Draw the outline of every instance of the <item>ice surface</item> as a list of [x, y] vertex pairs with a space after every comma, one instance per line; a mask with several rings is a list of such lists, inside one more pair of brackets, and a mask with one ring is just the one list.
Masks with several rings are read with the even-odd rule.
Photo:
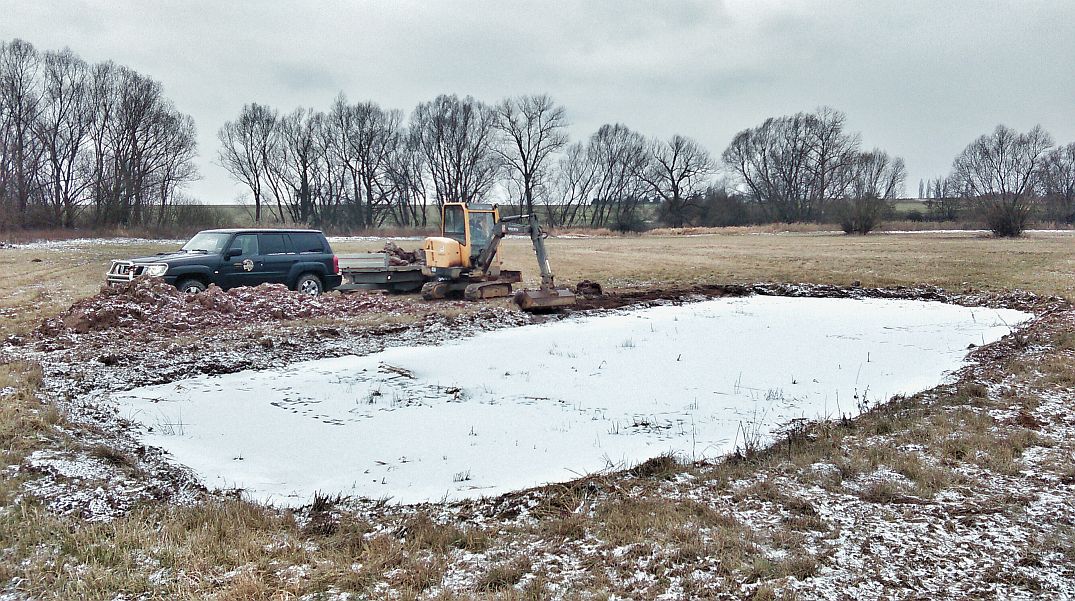
[[192, 467], [211, 486], [244, 488], [257, 499], [285, 505], [304, 504], [318, 491], [413, 502], [492, 495], [608, 469], [626, 467], [668, 451], [690, 459], [720, 456], [743, 444], [744, 432], [767, 437], [789, 420], [855, 415], [862, 405], [933, 387], [962, 365], [969, 345], [995, 341], [1031, 315], [1023, 312], [910, 301], [749, 297], [661, 306], [495, 331], [437, 346], [393, 348], [373, 355], [297, 363], [285, 368], [197, 378], [110, 395], [122, 414], [146, 425], [143, 441], [167, 449], [177, 461]]

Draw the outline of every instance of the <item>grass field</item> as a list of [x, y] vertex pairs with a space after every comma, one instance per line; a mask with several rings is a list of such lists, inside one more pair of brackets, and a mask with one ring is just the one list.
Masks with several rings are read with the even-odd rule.
[[[986, 290], [1019, 289], [1075, 300], [1075, 236], [1067, 234], [1032, 234], [1020, 239], [996, 239], [980, 233], [876, 234], [863, 237], [829, 233], [769, 234], [749, 230], [745, 233], [686, 236], [641, 235], [580, 238], [552, 238], [547, 242], [554, 271], [564, 283], [590, 279], [610, 288], [707, 283], [800, 282], [848, 285], [857, 280], [864, 286], [912, 285], [926, 283], [957, 291], [967, 287]], [[5, 335], [26, 328], [99, 289], [110, 259], [148, 255], [173, 248], [175, 244], [102, 244], [73, 247], [6, 249], [0, 252], [0, 264], [8, 291], [0, 304], [7, 317], [0, 328]], [[521, 269], [530, 285], [540, 280], [529, 240], [512, 238], [503, 243], [503, 262], [510, 268]], [[361, 240], [334, 244], [337, 254], [378, 250], [382, 242]], [[405, 248], [420, 246], [420, 240], [404, 240], [399, 243]]]
[[[862, 417], [803, 427], [772, 448], [743, 444], [742, 452], [726, 461], [691, 465], [661, 456], [624, 473], [596, 476], [507, 498], [452, 506], [393, 507], [320, 498], [303, 512], [280, 511], [219, 494], [193, 505], [149, 503], [112, 522], [94, 523], [54, 514], [22, 491], [35, 474], [13, 469], [36, 451], [60, 450], [86, 453], [137, 478], [139, 460], [128, 453], [82, 441], [80, 427], [41, 396], [42, 368], [30, 355], [0, 366], [0, 445], [6, 469], [0, 477], [0, 584], [0, 598], [110, 599], [195, 598], [240, 599], [344, 598], [433, 599], [785, 598], [984, 597], [1063, 598], [1075, 579], [1075, 419], [1069, 406], [1075, 392], [1075, 316], [1061, 307], [1024, 332], [982, 349], [976, 366], [940, 388], [871, 408]], [[553, 267], [560, 281], [595, 280], [610, 289], [685, 287], [698, 283], [801, 282], [869, 286], [934, 285], [955, 291], [1020, 289], [1075, 301], [1075, 235], [1035, 234], [1012, 241], [972, 233], [880, 234], [858, 237], [821, 233], [772, 234], [742, 230], [707, 235], [552, 238], [548, 242]], [[99, 289], [109, 260], [168, 250], [171, 244], [104, 244], [0, 249], [6, 292], [0, 304], [0, 337], [23, 332]], [[508, 239], [503, 261], [534, 284], [538, 274], [528, 240]], [[338, 254], [375, 250], [379, 241], [349, 241], [334, 245]]]

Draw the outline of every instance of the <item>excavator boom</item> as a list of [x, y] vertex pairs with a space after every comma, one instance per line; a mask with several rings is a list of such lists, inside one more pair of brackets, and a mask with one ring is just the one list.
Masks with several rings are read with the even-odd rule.
[[[569, 289], [565, 287], [556, 288], [544, 240], [548, 236], [541, 228], [536, 216], [531, 214], [503, 218], [506, 225], [503, 231], [509, 230], [528, 234], [531, 239], [541, 274], [541, 286], [537, 289], [523, 289], [516, 292], [514, 300], [522, 310], [534, 312], [556, 309], [562, 307], [574, 305], [576, 301], [575, 294]], [[525, 221], [525, 225], [521, 227], [514, 227], [506, 224], [515, 221]]]

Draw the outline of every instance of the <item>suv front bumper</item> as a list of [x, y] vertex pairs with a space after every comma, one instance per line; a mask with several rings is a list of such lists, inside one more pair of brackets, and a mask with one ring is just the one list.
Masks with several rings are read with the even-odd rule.
[[111, 265], [106, 275], [106, 282], [109, 284], [119, 284], [128, 283], [140, 275], [144, 269], [144, 265], [139, 265], [129, 261], [112, 260]]

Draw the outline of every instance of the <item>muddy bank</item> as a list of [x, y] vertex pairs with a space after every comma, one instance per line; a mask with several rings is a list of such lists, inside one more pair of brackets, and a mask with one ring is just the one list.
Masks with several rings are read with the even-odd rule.
[[157, 279], [142, 279], [125, 286], [104, 288], [99, 294], [80, 300], [62, 313], [46, 320], [26, 338], [10, 338], [0, 351], [0, 356], [38, 359], [45, 367], [47, 379], [69, 398], [96, 388], [119, 389], [170, 382], [190, 375], [231, 373], [239, 370], [275, 367], [305, 360], [375, 352], [394, 345], [437, 342], [490, 330], [589, 313], [650, 304], [691, 302], [711, 298], [755, 295], [821, 298], [871, 298], [936, 301], [961, 305], [1017, 309], [1041, 314], [1071, 306], [1059, 297], [1042, 297], [1023, 291], [992, 292], [966, 291], [956, 293], [930, 286], [875, 288], [780, 283], [695, 285], [687, 287], [658, 287], [581, 295], [575, 308], [555, 314], [533, 316], [504, 303], [453, 301], [424, 302], [413, 296], [388, 296], [377, 294], [328, 294], [313, 298], [293, 292], [279, 284], [224, 291], [213, 286], [204, 294], [187, 295]]
[[990, 292], [970, 290], [955, 293], [938, 287], [925, 285], [880, 288], [815, 284], [769, 283], [750, 284], [703, 284], [680, 287], [655, 287], [609, 291], [599, 296], [579, 297], [574, 310], [581, 311], [622, 308], [633, 305], [657, 302], [690, 302], [705, 298], [738, 297], [752, 295], [800, 297], [807, 298], [877, 298], [882, 299], [935, 301], [977, 307], [1009, 308], [1038, 313], [1069, 306], [1068, 302], [1059, 297], [1045, 297], [1021, 290]]

